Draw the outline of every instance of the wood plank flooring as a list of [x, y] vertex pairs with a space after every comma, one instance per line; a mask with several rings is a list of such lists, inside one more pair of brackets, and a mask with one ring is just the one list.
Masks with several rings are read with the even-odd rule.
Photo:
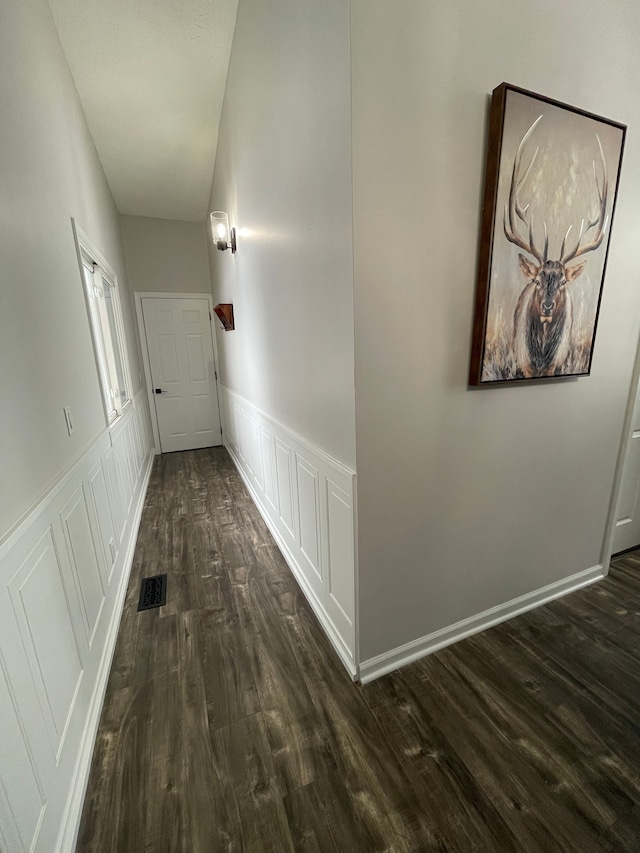
[[[164, 455], [155, 462], [94, 755], [77, 850], [81, 853], [438, 853], [580, 853], [640, 850], [640, 551], [617, 559], [607, 580], [468, 639], [364, 687], [352, 684], [332, 651], [225, 451], [221, 448]], [[164, 572], [169, 574], [166, 607], [137, 613], [140, 578]]]

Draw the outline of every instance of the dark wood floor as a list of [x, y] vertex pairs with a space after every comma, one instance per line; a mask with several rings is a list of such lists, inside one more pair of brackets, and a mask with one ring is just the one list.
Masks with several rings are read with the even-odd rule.
[[[458, 853], [640, 851], [640, 555], [632, 553], [616, 561], [609, 578], [592, 587], [463, 641], [363, 688], [349, 682], [223, 449], [159, 456], [153, 470], [85, 802], [78, 853], [285, 853], [454, 851]], [[165, 608], [136, 613], [140, 577], [168, 571], [169, 591]]]

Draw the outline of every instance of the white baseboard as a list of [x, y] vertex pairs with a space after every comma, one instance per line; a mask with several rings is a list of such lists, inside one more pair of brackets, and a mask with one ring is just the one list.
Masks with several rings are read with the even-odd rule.
[[113, 614], [99, 668], [80, 747], [67, 806], [63, 819], [56, 853], [73, 853], [76, 846], [84, 801], [100, 719], [113, 658], [134, 556], [138, 532], [152, 468], [155, 456], [152, 449], [148, 457], [146, 468], [142, 476], [138, 498], [131, 522], [130, 535], [124, 559], [124, 567], [117, 591]]
[[368, 683], [403, 666], [470, 636], [595, 582], [605, 576], [603, 565], [597, 565], [483, 612], [362, 662], [360, 666], [360, 679], [362, 683]]

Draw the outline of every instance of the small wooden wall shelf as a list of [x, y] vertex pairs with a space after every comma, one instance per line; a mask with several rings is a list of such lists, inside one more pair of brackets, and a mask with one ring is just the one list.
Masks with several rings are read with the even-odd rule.
[[225, 331], [235, 330], [233, 304], [229, 303], [220, 303], [213, 308], [216, 315], [222, 323]]

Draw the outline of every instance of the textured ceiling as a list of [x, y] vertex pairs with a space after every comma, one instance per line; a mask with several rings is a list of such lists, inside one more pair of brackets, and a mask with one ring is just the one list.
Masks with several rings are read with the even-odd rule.
[[120, 213], [193, 221], [201, 220], [206, 214], [217, 141], [217, 137], [238, 0], [53, 0], [48, 1], [111, 190]]

